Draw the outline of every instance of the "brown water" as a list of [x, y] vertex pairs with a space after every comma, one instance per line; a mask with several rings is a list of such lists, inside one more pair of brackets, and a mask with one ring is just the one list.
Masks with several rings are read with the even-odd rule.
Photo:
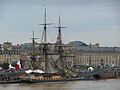
[[49, 83], [39, 84], [41, 83], [37, 84], [0, 84], [0, 90], [120, 90], [120, 79], [109, 79], [111, 80], [106, 80], [90, 81], [79, 81], [67, 82], [53, 83]]

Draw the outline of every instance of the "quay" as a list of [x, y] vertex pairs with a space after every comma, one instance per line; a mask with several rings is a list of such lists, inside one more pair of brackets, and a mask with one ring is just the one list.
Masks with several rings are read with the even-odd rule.
[[92, 71], [82, 72], [79, 74], [79, 76], [86, 77], [86, 78], [93, 77], [96, 79], [107, 79], [116, 78], [120, 78], [120, 68], [114, 68], [108, 69], [109, 68], [105, 69], [101, 69]]
[[[77, 78], [80, 78], [79, 81], [84, 80], [96, 80], [107, 79], [118, 78], [119, 80], [120, 76], [120, 68], [113, 68], [109, 69], [107, 68], [105, 69], [101, 69], [92, 71], [80, 72], [79, 73]], [[0, 84], [15, 83], [22, 83], [20, 79], [19, 80], [20, 72], [14, 71], [15, 72], [7, 71], [0, 71]], [[84, 78], [81, 78], [82, 77]], [[91, 78], [92, 77], [94, 78]]]

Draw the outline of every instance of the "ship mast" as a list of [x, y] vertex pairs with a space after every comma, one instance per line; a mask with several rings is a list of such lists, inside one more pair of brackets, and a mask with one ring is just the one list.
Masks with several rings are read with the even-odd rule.
[[44, 26], [43, 35], [42, 33], [43, 44], [44, 48], [43, 46], [43, 58], [45, 62], [45, 69], [44, 67], [45, 73], [48, 73], [49, 72], [48, 68], [48, 64], [47, 51], [47, 31], [46, 33], [47, 29], [47, 25], [51, 25], [53, 23], [47, 23], [46, 18], [46, 9], [45, 7], [44, 19], [44, 23], [43, 24], [39, 24], [39, 25], [43, 25]]
[[56, 44], [59, 45], [63, 44], [62, 43], [61, 34], [61, 27], [62, 29], [61, 24], [60, 15], [59, 17], [59, 22], [58, 27], [55, 28], [58, 28], [58, 33], [57, 40]]
[[90, 49], [89, 60], [89, 68], [91, 65], [91, 42], [90, 44]]
[[[58, 34], [57, 38], [56, 47], [59, 55], [60, 55], [59, 59], [60, 58], [62, 66], [61, 64], [61, 66], [64, 67], [64, 64], [62, 60], [62, 54], [63, 50], [62, 45], [62, 39], [61, 32], [61, 28], [65, 28], [67, 27], [62, 27], [61, 24], [61, 19], [59, 14], [59, 20], [58, 27], [54, 27], [57, 28], [58, 28]], [[62, 71], [63, 72], [64, 72], [63, 68]]]
[[33, 37], [29, 39], [32, 39], [32, 57], [31, 55], [32, 63], [31, 61], [33, 69], [33, 70], [37, 68], [35, 62], [36, 58], [35, 57], [35, 39], [39, 39], [37, 38], [35, 38], [34, 35], [34, 29], [33, 32]]

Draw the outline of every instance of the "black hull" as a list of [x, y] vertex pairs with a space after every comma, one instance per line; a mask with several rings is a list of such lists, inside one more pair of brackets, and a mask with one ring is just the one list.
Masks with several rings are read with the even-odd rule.
[[21, 80], [2, 80], [1, 82], [0, 80], [0, 84], [10, 84], [17, 83], [21, 83]]
[[55, 82], [63, 82], [72, 81], [76, 81], [89, 80], [96, 80], [93, 78], [88, 78], [90, 79], [86, 78], [88, 79], [82, 78], [84, 79], [80, 78], [67, 78], [65, 79], [52, 80], [39, 80], [35, 79], [29, 80], [24, 80], [20, 82], [27, 83], [41, 83], [52, 82], [50, 83]]

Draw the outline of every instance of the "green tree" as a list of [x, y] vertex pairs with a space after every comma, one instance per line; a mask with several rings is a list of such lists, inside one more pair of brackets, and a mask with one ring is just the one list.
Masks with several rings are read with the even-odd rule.
[[4, 70], [5, 69], [9, 69], [9, 63], [5, 62], [4, 62], [2, 66]]
[[0, 63], [0, 67], [4, 66], [2, 65], [4, 64]]

